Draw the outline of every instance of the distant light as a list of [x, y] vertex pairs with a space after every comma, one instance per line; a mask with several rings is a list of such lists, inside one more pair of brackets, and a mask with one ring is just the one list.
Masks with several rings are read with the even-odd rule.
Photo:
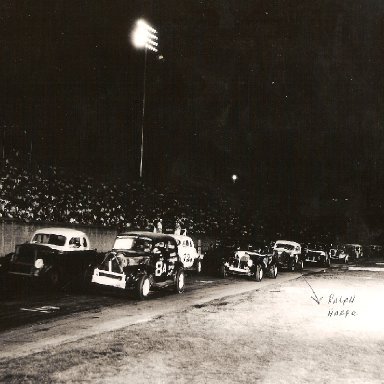
[[235, 182], [237, 181], [238, 177], [236, 174], [233, 174], [232, 177], [232, 181]]

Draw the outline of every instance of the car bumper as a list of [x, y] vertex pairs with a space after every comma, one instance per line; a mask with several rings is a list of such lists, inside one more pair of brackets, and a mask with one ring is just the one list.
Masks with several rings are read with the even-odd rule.
[[12, 264], [9, 268], [8, 270], [8, 274], [14, 276], [18, 276], [28, 278], [40, 278], [44, 275], [45, 271], [45, 269], [39, 269], [34, 267], [34, 265], [26, 264]]
[[323, 263], [324, 261], [323, 259], [317, 258], [307, 258], [303, 260], [307, 263]]
[[118, 273], [101, 270], [100, 270], [96, 268], [93, 273], [91, 282], [96, 284], [113, 287], [122, 289], [126, 289], [127, 285], [127, 276], [123, 273]]

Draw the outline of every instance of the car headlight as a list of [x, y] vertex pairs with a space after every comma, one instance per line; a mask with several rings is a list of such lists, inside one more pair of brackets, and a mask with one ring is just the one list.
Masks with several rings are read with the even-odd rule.
[[253, 262], [250, 258], [248, 261], [248, 267], [252, 267], [253, 263]]
[[39, 269], [43, 268], [44, 264], [44, 263], [43, 259], [38, 259], [34, 262], [36, 263], [34, 264], [36, 269]]

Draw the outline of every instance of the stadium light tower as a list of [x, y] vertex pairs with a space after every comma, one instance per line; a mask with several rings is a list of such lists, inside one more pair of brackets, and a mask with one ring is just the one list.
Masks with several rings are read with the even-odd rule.
[[137, 48], [145, 50], [144, 61], [143, 93], [142, 110], [141, 140], [141, 146], [140, 169], [140, 179], [142, 179], [143, 173], [143, 160], [144, 138], [144, 131], [145, 109], [146, 83], [147, 50], [150, 50], [154, 52], [158, 52], [158, 40], [157, 31], [142, 19], [138, 19], [136, 23], [135, 27], [132, 33], [132, 44]]

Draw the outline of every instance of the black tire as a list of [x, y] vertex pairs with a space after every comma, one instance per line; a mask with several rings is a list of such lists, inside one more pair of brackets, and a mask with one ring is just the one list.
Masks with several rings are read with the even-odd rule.
[[0, 272], [0, 293], [2, 293], [6, 292], [7, 287], [6, 274], [2, 272]]
[[175, 284], [174, 289], [176, 293], [180, 293], [184, 292], [185, 284], [185, 274], [183, 270], [181, 269], [179, 269], [176, 274], [175, 279]]
[[349, 258], [349, 257], [347, 254], [344, 259], [344, 263], [347, 264], [348, 264]]
[[149, 292], [150, 288], [150, 281], [147, 275], [142, 275], [139, 279], [136, 284], [135, 290], [135, 294], [138, 300], [143, 300], [148, 297]]
[[304, 265], [303, 260], [298, 260], [295, 267], [295, 270], [300, 271], [302, 271], [304, 269]]
[[58, 268], [54, 267], [49, 271], [49, 272], [47, 276], [47, 280], [49, 287], [55, 290], [62, 288], [63, 280], [61, 271]]
[[227, 272], [225, 266], [223, 265], [222, 264], [219, 268], [219, 272], [218, 270], [219, 275], [221, 278], [225, 278], [227, 276]]
[[196, 266], [195, 270], [197, 274], [200, 274], [202, 269], [202, 264], [200, 259], [199, 258], [196, 262]]
[[259, 282], [262, 280], [263, 276], [263, 270], [261, 266], [259, 265], [257, 265], [255, 271], [255, 279], [258, 283]]
[[274, 265], [270, 266], [269, 270], [270, 272], [270, 276], [271, 278], [276, 279], [278, 272], [277, 266], [275, 263]]
[[289, 262], [289, 266], [288, 267], [289, 271], [294, 272], [295, 270], [295, 262], [292, 258]]
[[329, 268], [330, 266], [331, 268], [331, 261], [329, 257], [325, 260], [325, 267]]
[[94, 269], [94, 267], [90, 265], [90, 266], [87, 267], [84, 272], [83, 277], [81, 284], [81, 288], [85, 290], [86, 290], [91, 287], [92, 281], [92, 277]]

